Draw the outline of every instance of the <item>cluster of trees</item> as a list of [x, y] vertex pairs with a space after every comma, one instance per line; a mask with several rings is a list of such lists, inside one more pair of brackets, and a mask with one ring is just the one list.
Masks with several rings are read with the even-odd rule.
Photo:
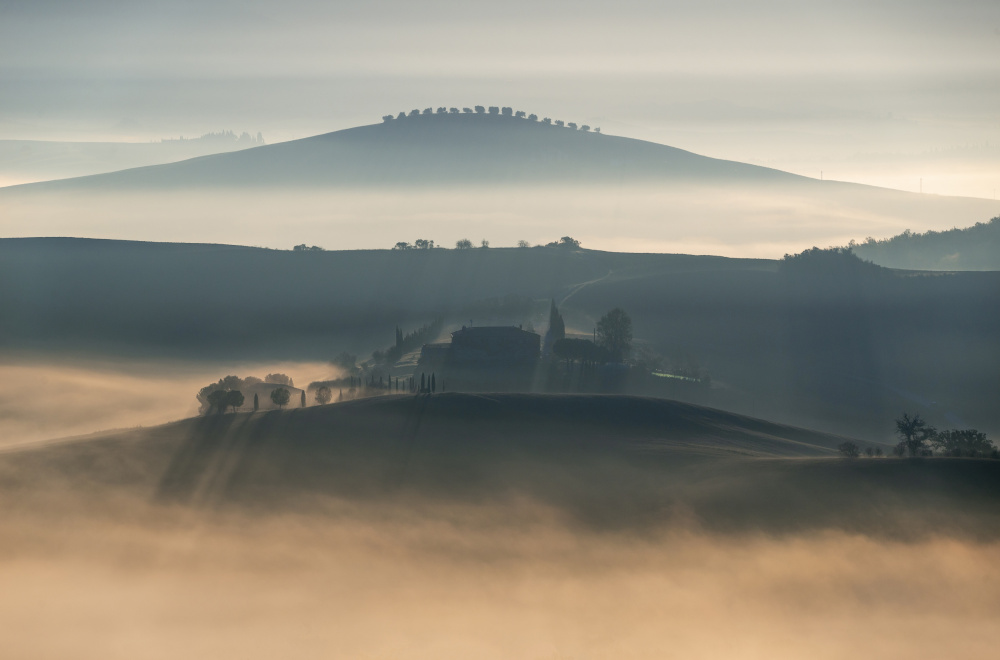
[[[457, 241], [455, 245], [455, 249], [463, 250], [464, 249], [470, 249], [474, 247], [472, 241], [466, 238], [464, 238]], [[481, 240], [480, 245], [481, 248], [490, 248], [490, 242], [485, 238]]]
[[[405, 241], [399, 241], [391, 248], [395, 250], [429, 250], [438, 247], [433, 240], [425, 239], [416, 239], [412, 244]], [[564, 236], [558, 240], [545, 244], [544, 247], [554, 247], [576, 249], [581, 247], [580, 241], [568, 236]], [[476, 246], [470, 239], [464, 238], [456, 241], [455, 248], [459, 250], [471, 249]], [[321, 251], [324, 249], [316, 246], [308, 247], [304, 245], [295, 246], [295, 251]], [[519, 248], [531, 248], [531, 244], [525, 240], [520, 240], [515, 244]], [[490, 240], [483, 238], [479, 244], [479, 248], [490, 248]]]
[[[439, 107], [435, 108], [429, 107], [422, 110], [414, 109], [408, 113], [404, 111], [396, 115], [389, 114], [382, 116], [383, 122], [387, 123], [397, 120], [424, 115], [449, 115], [466, 114], [493, 115], [521, 119], [532, 122], [538, 122], [540, 118], [535, 114], [529, 114], [519, 110], [515, 111], [512, 107], [489, 106], [488, 108], [477, 104], [474, 108], [464, 107], [460, 110], [456, 107]], [[561, 120], [556, 120], [546, 117], [539, 121], [544, 124], [588, 132], [592, 130], [590, 126], [585, 124], [579, 126], [574, 122], [565, 123]], [[602, 130], [597, 126], [593, 131], [599, 134]]]
[[[245, 404], [244, 391], [260, 384], [269, 384], [290, 387], [295, 387], [292, 378], [284, 374], [278, 373], [266, 374], [264, 379], [252, 376], [243, 378], [233, 375], [229, 375], [200, 389], [196, 396], [201, 405], [199, 410], [199, 414], [206, 414], [213, 411], [222, 413], [231, 408], [234, 411]], [[270, 395], [273, 403], [281, 407], [287, 404], [290, 393], [282, 387], [272, 389]], [[254, 393], [253, 406], [254, 411], [259, 410], [259, 396]], [[285, 395], [277, 394], [279, 400], [275, 399], [276, 393], [283, 390]], [[301, 405], [305, 405], [304, 392]]]
[[436, 246], [434, 240], [424, 239], [416, 239], [413, 244], [408, 243], [404, 241], [397, 242], [392, 249], [395, 250], [409, 250], [413, 249], [426, 250], [432, 249]]
[[[929, 424], [917, 414], [911, 415], [905, 412], [901, 417], [895, 420], [898, 442], [893, 449], [893, 454], [900, 457], [907, 456], [914, 457], [939, 455], [957, 457], [1000, 458], [1000, 452], [988, 438], [986, 434], [975, 429], [960, 429], [938, 430]], [[838, 450], [846, 457], [856, 458], [862, 455], [862, 450], [856, 443], [848, 441], [838, 446]], [[881, 457], [883, 452], [877, 447], [870, 447], [863, 451], [867, 457]]]
[[301, 244], [293, 246], [293, 251], [298, 252], [317, 252], [325, 251], [325, 248], [318, 246], [308, 246], [305, 244]]
[[598, 322], [595, 331], [595, 341], [576, 338], [565, 338], [565, 323], [553, 299], [550, 306], [549, 322], [544, 344], [553, 354], [569, 363], [576, 362], [590, 365], [611, 362], [623, 362], [631, 353], [633, 337], [631, 319], [623, 309], [615, 308], [604, 315]]
[[188, 142], [197, 141], [219, 143], [235, 143], [243, 145], [261, 145], [266, 144], [260, 131], [254, 137], [244, 130], [238, 137], [233, 130], [226, 130], [218, 132], [212, 132], [204, 134], [197, 138], [187, 139], [182, 136], [176, 139], [167, 138], [161, 140], [162, 143], [179, 142]]

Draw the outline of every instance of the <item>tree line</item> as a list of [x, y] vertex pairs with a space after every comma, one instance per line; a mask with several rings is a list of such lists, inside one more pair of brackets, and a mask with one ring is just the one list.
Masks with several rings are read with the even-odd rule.
[[[427, 250], [444, 247], [436, 244], [434, 240], [420, 238], [411, 243], [404, 241], [399, 241], [393, 245], [392, 250], [404, 251], [409, 250]], [[580, 241], [568, 236], [564, 236], [558, 240], [541, 245], [541, 247], [554, 247], [574, 249], [578, 249], [582, 246]], [[473, 241], [467, 238], [456, 240], [455, 249], [460, 250], [471, 249], [475, 247]], [[527, 241], [522, 239], [516, 242], [516, 248], [529, 248], [533, 246]], [[304, 246], [295, 246], [295, 251], [312, 250], [323, 250], [315, 246], [308, 248]], [[479, 244], [479, 248], [490, 248], [490, 240], [483, 238]]]
[[488, 108], [480, 105], [472, 107], [465, 107], [460, 110], [456, 107], [439, 107], [435, 108], [429, 107], [422, 110], [414, 109], [408, 112], [402, 111], [397, 115], [389, 114], [382, 116], [383, 122], [388, 123], [413, 117], [432, 115], [450, 115], [467, 114], [490, 115], [505, 117], [533, 122], [587, 132], [601, 133], [600, 127], [591, 128], [588, 124], [579, 125], [573, 121], [567, 123], [562, 120], [554, 120], [548, 117], [540, 118], [535, 114], [529, 114], [520, 110], [515, 110], [511, 107], [488, 106]]
[[[927, 457], [937, 455], [953, 457], [991, 458], [1000, 459], [1000, 452], [986, 434], [975, 429], [955, 429], [939, 430], [929, 424], [917, 414], [904, 413], [895, 422], [898, 441], [891, 452], [898, 457]], [[853, 441], [847, 441], [837, 446], [840, 453], [849, 458], [857, 458], [863, 454], [869, 457], [879, 457], [883, 455], [879, 447], [869, 447], [863, 450]]]

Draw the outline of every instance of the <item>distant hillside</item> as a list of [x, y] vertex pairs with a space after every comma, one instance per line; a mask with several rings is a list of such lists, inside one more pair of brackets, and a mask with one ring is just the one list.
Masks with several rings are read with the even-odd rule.
[[845, 439], [676, 402], [625, 396], [440, 394], [429, 396], [401, 395], [285, 411], [219, 415], [0, 454], [0, 494], [16, 490], [22, 499], [54, 489], [89, 499], [128, 493], [131, 500], [214, 508], [240, 506], [304, 510], [328, 497], [357, 502], [394, 502], [418, 508], [424, 503], [498, 503], [524, 498], [544, 504], [587, 526], [625, 528], [670, 522], [676, 517], [713, 529], [779, 532], [837, 527], [883, 535], [925, 530], [993, 536], [1000, 533], [996, 504], [1000, 499], [1000, 460], [948, 460], [838, 459], [830, 448]]
[[486, 114], [437, 114], [414, 116], [266, 146], [242, 152], [207, 156], [177, 163], [142, 168], [42, 185], [47, 189], [119, 189], [287, 186], [325, 187], [492, 183], [609, 183], [655, 181], [666, 178], [751, 181], [793, 181], [802, 177], [763, 167], [710, 158], [655, 143], [576, 130], [521, 118]]
[[238, 136], [230, 130], [217, 133], [210, 133], [197, 138], [180, 138], [151, 142], [69, 142], [26, 140], [0, 140], [0, 187], [25, 183], [91, 175], [127, 169], [180, 161], [201, 156], [244, 149], [264, 144], [262, 136], [253, 137], [246, 133]]
[[858, 256], [886, 267], [921, 270], [1000, 270], [1000, 215], [987, 222], [979, 222], [971, 227], [941, 231], [929, 231], [925, 233], [913, 233], [908, 230], [896, 236], [886, 239], [869, 238], [861, 243], [852, 243], [851, 247]]

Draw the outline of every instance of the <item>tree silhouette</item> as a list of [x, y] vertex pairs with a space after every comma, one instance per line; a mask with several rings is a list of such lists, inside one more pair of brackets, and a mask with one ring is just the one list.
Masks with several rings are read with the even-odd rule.
[[306, 407], [306, 394], [304, 390], [301, 393], [300, 407]]
[[522, 119], [525, 118], [526, 114], [524, 111], [518, 111], [514, 113], [514, 117]]
[[473, 247], [471, 240], [467, 239], [461, 239], [456, 242], [455, 249], [469, 249]]
[[465, 107], [462, 109], [463, 113], [469, 114], [474, 112], [473, 111], [471, 108]]
[[254, 412], [260, 411], [259, 410], [259, 398], [257, 393], [254, 394], [253, 404], [253, 408]]
[[233, 411], [242, 406], [245, 400], [243, 394], [238, 390], [231, 390], [227, 392], [226, 401], [226, 405], [233, 408]]
[[499, 106], [490, 106], [489, 109], [489, 114], [496, 115], [500, 114], [500, 110]]
[[527, 248], [531, 247], [530, 243], [527, 241], [522, 239], [517, 242], [517, 247], [520, 248]]
[[455, 107], [451, 107], [450, 109], [449, 107], [449, 113], [452, 114], [459, 114], [459, 109]]
[[433, 108], [428, 107], [424, 109], [422, 114], [425, 115], [429, 115], [433, 114]]
[[413, 248], [410, 244], [404, 241], [400, 241], [395, 244], [392, 249], [395, 250], [407, 250]]
[[387, 123], [393, 120], [395, 118], [394, 117], [392, 114], [390, 114], [382, 116], [383, 122]]
[[550, 310], [549, 323], [547, 335], [547, 342], [551, 345], [560, 340], [565, 338], [565, 326], [564, 321], [559, 312], [553, 298], [550, 305]]
[[989, 456], [995, 448], [992, 442], [988, 439], [986, 434], [975, 429], [953, 429], [938, 432], [931, 441], [935, 448], [948, 456], [958, 457], [963, 456], [972, 457]]
[[530, 121], [534, 122], [538, 121], [538, 116], [535, 114], [529, 114], [527, 118]]
[[489, 248], [490, 244], [488, 240], [484, 238], [484, 239], [481, 240], [481, 244], [480, 247], [483, 248]]
[[545, 117], [542, 121], [542, 123], [551, 125], [552, 121], [551, 118]]
[[483, 114], [487, 111], [485, 107], [480, 105], [476, 105], [475, 108], [475, 112], [478, 114]]
[[207, 401], [210, 407], [209, 409], [215, 409], [219, 414], [223, 413], [228, 405], [228, 390], [218, 389], [208, 394]]
[[580, 130], [584, 132], [588, 132], [592, 129], [591, 128], [590, 126], [585, 124], [580, 127]]
[[567, 124], [568, 129], [569, 128], [575, 130], [577, 129], [577, 125], [575, 122], [571, 122]]
[[632, 338], [632, 323], [630, 317], [620, 308], [615, 308], [603, 316], [598, 322], [596, 331], [597, 337], [597, 344], [608, 350], [613, 360], [621, 361], [627, 357], [631, 350]]
[[265, 375], [264, 383], [283, 385], [291, 387], [295, 387], [292, 378], [284, 374], [278, 373]]
[[282, 386], [271, 391], [270, 396], [273, 403], [281, 409], [285, 405], [289, 403], [290, 397], [289, 391]]
[[417, 109], [414, 109], [410, 111], [409, 116], [412, 117], [418, 116], [421, 112]]
[[426, 239], [418, 239], [414, 241], [414, 247], [418, 249], [430, 249], [434, 247], [434, 241]]
[[447, 108], [445, 107], [441, 107], [437, 108], [437, 114], [447, 114]]
[[501, 110], [501, 115], [509, 117], [513, 115], [513, 109], [510, 107], [503, 107]]
[[844, 456], [848, 458], [856, 458], [860, 456], [860, 449], [858, 445], [851, 441], [847, 441], [838, 445], [837, 450]]
[[559, 127], [563, 127], [564, 126], [564, 122], [561, 120], [555, 120], [554, 122], [555, 126]]
[[930, 426], [917, 414], [910, 417], [906, 412], [901, 417], [895, 420], [898, 435], [901, 439], [897, 447], [897, 455], [908, 453], [911, 457], [918, 456], [925, 447], [925, 443], [936, 435], [934, 427]]
[[403, 119], [407, 116], [406, 115], [405, 111], [401, 111], [398, 115], [397, 118], [398, 120]]

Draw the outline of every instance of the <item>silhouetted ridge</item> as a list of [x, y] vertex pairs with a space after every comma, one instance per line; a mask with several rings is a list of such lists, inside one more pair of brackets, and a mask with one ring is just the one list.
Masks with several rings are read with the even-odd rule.
[[573, 184], [600, 185], [680, 181], [717, 182], [812, 182], [806, 178], [759, 166], [711, 158], [656, 143], [586, 131], [576, 125], [499, 113], [422, 113], [289, 142], [267, 145], [236, 152], [200, 157], [181, 162], [9, 188], [8, 193], [17, 189], [106, 190], [235, 187], [278, 187], [329, 188], [367, 186], [440, 186], [510, 184], [528, 185]]

